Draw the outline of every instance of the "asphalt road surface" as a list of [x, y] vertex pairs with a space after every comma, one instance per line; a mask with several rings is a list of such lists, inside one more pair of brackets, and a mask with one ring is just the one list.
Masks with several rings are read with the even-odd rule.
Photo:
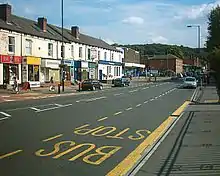
[[[16, 102], [9, 102], [0, 104], [0, 175], [9, 176], [75, 176], [87, 176], [91, 175], [102, 176], [107, 175], [111, 176], [115, 175], [112, 169], [120, 170], [125, 169], [117, 166], [125, 160], [129, 154], [135, 150], [155, 129], [167, 119], [167, 117], [192, 96], [194, 90], [183, 89], [179, 89], [177, 83], [167, 82], [160, 82], [151, 84], [143, 84], [138, 86], [118, 88], [113, 88], [84, 95], [61, 97], [47, 99]], [[127, 163], [131, 163], [134, 161], [129, 157]]]

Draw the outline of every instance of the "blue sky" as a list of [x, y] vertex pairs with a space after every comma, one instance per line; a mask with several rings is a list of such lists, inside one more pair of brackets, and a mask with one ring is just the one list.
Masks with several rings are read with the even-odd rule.
[[[195, 28], [187, 28], [187, 24], [199, 24], [202, 28], [201, 37], [202, 35], [202, 45], [204, 44], [207, 34], [207, 15], [211, 9], [220, 3], [220, 0], [214, 0], [210, 1], [206, 0], [64, 0], [64, 24], [66, 28], [77, 25], [79, 26], [81, 32], [96, 37], [101, 38], [109, 43], [129, 44], [146, 43], [162, 43], [182, 45], [193, 47], [196, 47], [197, 43], [197, 32]], [[61, 25], [61, 0], [0, 0], [1, 4], [7, 2], [12, 5], [12, 9], [14, 14], [35, 20], [39, 17], [43, 16], [47, 18], [48, 22], [52, 24]]]

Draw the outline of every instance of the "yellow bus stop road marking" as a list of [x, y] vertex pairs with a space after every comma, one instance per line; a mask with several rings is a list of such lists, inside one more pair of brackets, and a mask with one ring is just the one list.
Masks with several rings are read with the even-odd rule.
[[173, 116], [180, 116], [183, 111], [190, 103], [190, 101], [187, 101], [177, 109], [172, 115]]
[[54, 136], [43, 140], [43, 142], [47, 142], [52, 140], [63, 136], [63, 134], [59, 134], [59, 135]]
[[1, 156], [0, 155], [0, 159], [2, 159], [8, 157], [9, 157], [18, 153], [22, 152], [24, 150], [19, 150], [5, 154]]
[[[165, 132], [166, 130], [172, 123], [175, 119], [173, 116], [169, 116], [162, 124], [145, 139], [138, 147], [134, 150], [123, 160], [112, 170], [105, 176], [124, 176], [130, 170], [131, 170], [138, 161], [142, 156], [143, 152], [149, 147], [153, 145]], [[187, 101], [174, 112], [177, 114], [181, 114], [190, 102]]]
[[218, 103], [220, 101], [218, 100], [206, 100], [203, 102], [208, 103]]

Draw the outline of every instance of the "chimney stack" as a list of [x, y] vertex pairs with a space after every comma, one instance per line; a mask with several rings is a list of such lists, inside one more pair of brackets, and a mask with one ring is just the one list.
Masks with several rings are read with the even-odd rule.
[[40, 28], [43, 32], [46, 32], [47, 30], [47, 19], [43, 17], [39, 18], [38, 19], [38, 24]]
[[7, 4], [0, 4], [0, 19], [4, 20], [6, 22], [10, 22], [11, 12], [11, 5]]
[[73, 36], [77, 39], [79, 39], [79, 35], [80, 35], [79, 31], [79, 27], [78, 26], [74, 26], [72, 27], [71, 28], [71, 32]]

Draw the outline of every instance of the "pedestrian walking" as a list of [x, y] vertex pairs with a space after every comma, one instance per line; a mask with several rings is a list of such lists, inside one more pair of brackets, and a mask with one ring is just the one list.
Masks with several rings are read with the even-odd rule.
[[50, 79], [50, 86], [49, 91], [54, 91], [55, 89], [53, 78], [52, 76]]
[[13, 85], [13, 91], [17, 93], [19, 92], [18, 82], [16, 76], [12, 79], [14, 80]]

